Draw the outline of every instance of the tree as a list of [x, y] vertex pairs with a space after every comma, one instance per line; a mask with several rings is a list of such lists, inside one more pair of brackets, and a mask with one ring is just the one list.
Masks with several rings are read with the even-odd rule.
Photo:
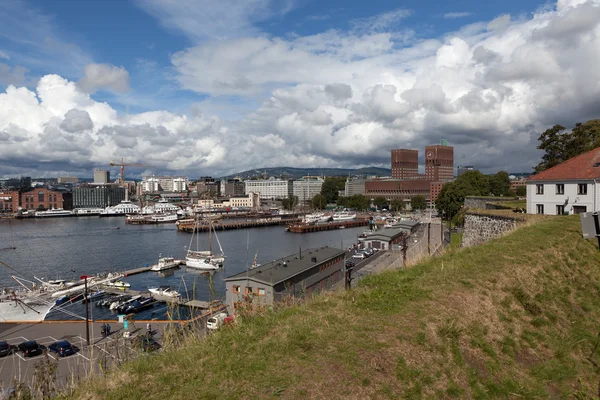
[[379, 196], [377, 197], [375, 197], [373, 203], [377, 208], [382, 208], [388, 205], [388, 202], [385, 197]]
[[337, 205], [340, 207], [347, 207], [348, 205], [348, 201], [349, 201], [348, 197], [339, 196], [337, 200]]
[[505, 196], [509, 195], [510, 185], [510, 179], [508, 173], [504, 171], [500, 171], [495, 174], [489, 177], [489, 187], [490, 193], [496, 196]]
[[467, 182], [463, 182], [458, 180], [444, 184], [441, 190], [436, 201], [436, 207], [445, 219], [449, 219], [458, 213], [464, 203], [464, 198], [469, 195], [472, 195], [473, 189]]
[[427, 208], [427, 202], [426, 198], [422, 195], [416, 195], [411, 198], [411, 208], [414, 210], [423, 210]]
[[363, 195], [357, 194], [359, 195], [354, 195], [348, 198], [348, 200], [347, 207], [350, 208], [361, 211], [363, 210], [367, 210], [370, 206], [370, 202], [368, 198], [367, 198]]
[[390, 209], [396, 212], [404, 210], [405, 206], [405, 204], [403, 200], [399, 199], [393, 199], [390, 203]]
[[470, 170], [472, 171], [467, 171], [459, 176], [455, 181], [459, 183], [468, 189], [469, 195], [476, 196], [485, 196], [489, 195], [490, 189], [489, 177], [476, 170]]
[[291, 210], [296, 206], [298, 205], [298, 197], [296, 196], [291, 196], [282, 200], [282, 206], [287, 210]]
[[335, 203], [338, 197], [338, 193], [339, 191], [336, 179], [330, 178], [326, 178], [321, 188], [321, 193], [325, 198], [327, 204], [331, 203]]
[[316, 209], [324, 209], [327, 204], [327, 200], [322, 194], [318, 194], [313, 197], [312, 202], [312, 207]]
[[524, 185], [520, 186], [519, 185], [516, 189], [516, 195], [521, 197], [526, 196], [526, 186]]

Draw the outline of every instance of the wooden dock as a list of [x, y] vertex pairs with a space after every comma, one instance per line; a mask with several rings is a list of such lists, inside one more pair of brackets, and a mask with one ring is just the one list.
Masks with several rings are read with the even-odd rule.
[[124, 271], [123, 274], [125, 277], [135, 275], [140, 273], [149, 272], [151, 269], [151, 267], [142, 267], [140, 268], [133, 269], [126, 271]]
[[121, 295], [122, 294], [127, 294], [133, 296], [141, 295], [146, 296], [151, 296], [158, 302], [174, 303], [180, 306], [184, 306], [202, 309], [210, 309], [211, 307], [215, 307], [215, 303], [211, 302], [199, 300], [192, 300], [185, 298], [175, 298], [168, 296], [164, 296], [160, 295], [152, 294], [148, 291], [142, 291], [125, 288], [126, 289], [111, 287], [105, 287], [103, 290], [109, 293]]
[[[297, 218], [271, 218], [267, 219], [263, 219], [246, 221], [218, 222], [212, 224], [215, 230], [220, 231], [240, 229], [262, 227], [270, 226], [287, 225], [296, 223], [301, 219]], [[178, 226], [178, 230], [182, 232], [192, 233], [194, 229], [194, 223], [180, 223]], [[210, 224], [197, 223], [197, 232], [206, 232], [210, 229]]]
[[334, 222], [318, 224], [295, 224], [288, 226], [288, 231], [295, 233], [305, 233], [318, 232], [338, 229], [360, 227], [369, 225], [369, 219], [357, 219], [355, 220], [338, 222]]

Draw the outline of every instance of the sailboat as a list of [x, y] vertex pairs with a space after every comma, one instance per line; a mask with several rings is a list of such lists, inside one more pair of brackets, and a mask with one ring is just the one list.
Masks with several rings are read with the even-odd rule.
[[[206, 270], [215, 270], [223, 266], [225, 260], [225, 256], [211, 219], [208, 219], [209, 225], [209, 250], [200, 251], [198, 247], [197, 222], [194, 224], [194, 228], [192, 232], [192, 237], [190, 241], [190, 245], [188, 248], [186, 256], [186, 266], [192, 268]], [[213, 231], [220, 250], [220, 255], [214, 254], [212, 250], [212, 235]], [[192, 250], [193, 239], [196, 234], [196, 250]]]

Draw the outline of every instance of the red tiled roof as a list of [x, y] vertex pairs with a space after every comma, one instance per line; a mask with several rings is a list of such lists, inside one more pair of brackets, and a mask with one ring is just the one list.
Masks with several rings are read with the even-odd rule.
[[541, 172], [541, 173], [531, 176], [526, 180], [531, 181], [545, 181], [568, 180], [585, 180], [600, 179], [600, 147], [597, 148], [572, 158], [558, 165]]

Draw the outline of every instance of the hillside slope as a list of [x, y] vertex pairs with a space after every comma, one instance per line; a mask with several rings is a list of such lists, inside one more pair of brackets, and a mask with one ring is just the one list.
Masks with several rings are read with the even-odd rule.
[[594, 363], [600, 364], [598, 340], [600, 329], [600, 254], [592, 242], [581, 239], [578, 217], [559, 217], [521, 228], [510, 235], [478, 247], [453, 252], [403, 271], [391, 272], [365, 279], [355, 291], [323, 294], [307, 304], [290, 307], [281, 312], [252, 317], [188, 347], [131, 362], [109, 376], [82, 385], [72, 397], [104, 399], [191, 399], [284, 398], [288, 399], [447, 398], [596, 398], [600, 376]]
[[278, 167], [262, 168], [244, 171], [222, 177], [221, 179], [229, 179], [237, 177], [247, 179], [257, 176], [265, 175], [268, 176], [285, 176], [291, 179], [300, 178], [303, 176], [339, 176], [360, 175], [391, 176], [391, 170], [390, 169], [371, 166], [357, 169], [349, 168], [304, 168], [282, 167]]

